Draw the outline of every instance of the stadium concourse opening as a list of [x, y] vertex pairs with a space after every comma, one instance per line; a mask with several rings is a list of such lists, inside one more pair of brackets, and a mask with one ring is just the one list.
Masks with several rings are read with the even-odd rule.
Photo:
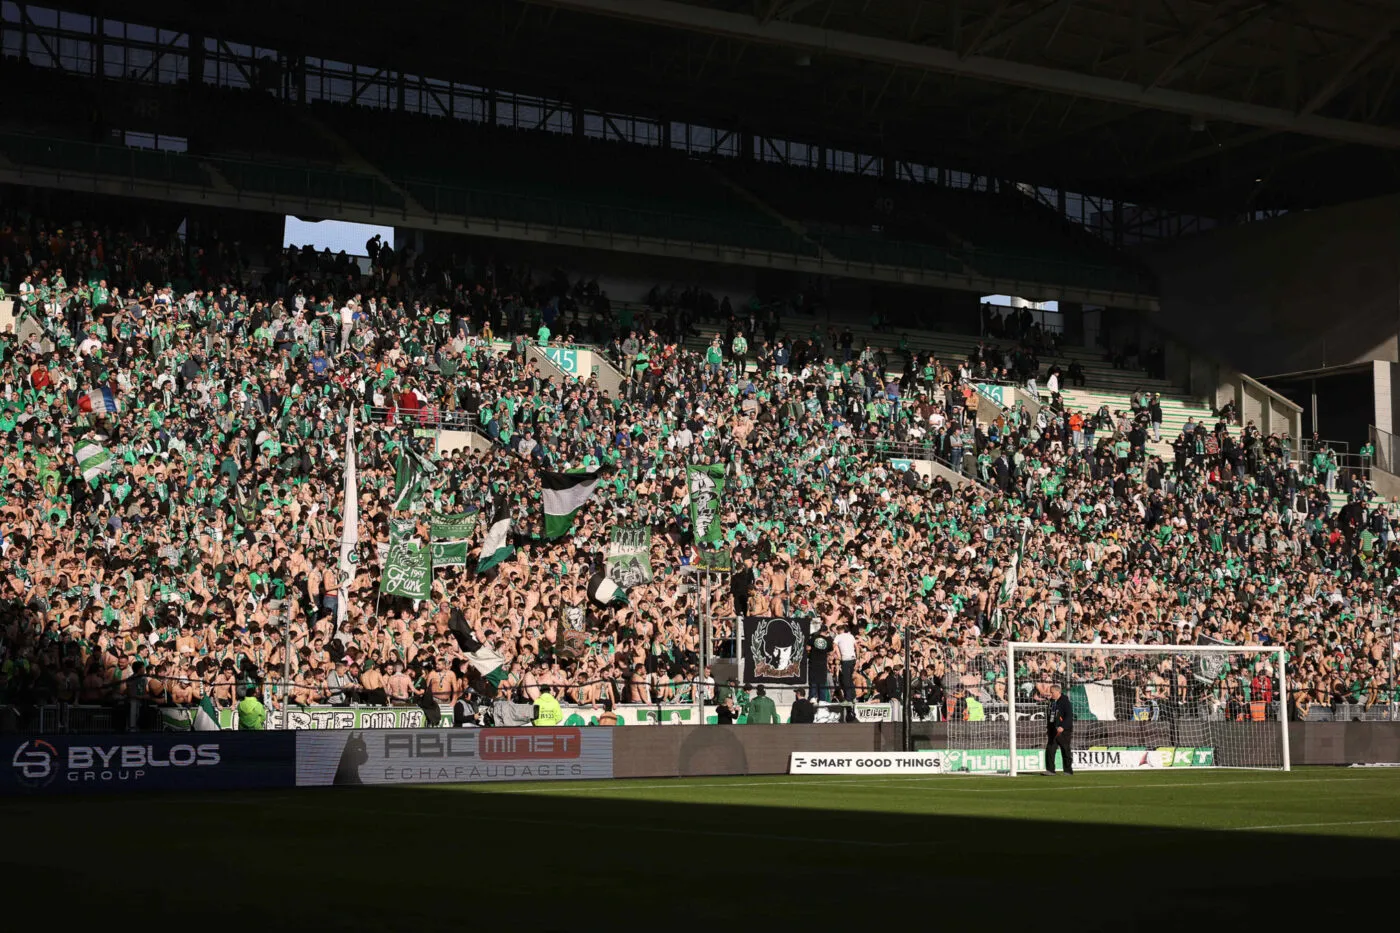
[[1298, 930], [1302, 918], [1323, 912], [1336, 924], [1374, 913], [1400, 856], [1400, 770], [1308, 769], [1292, 773], [1097, 774], [1063, 778], [758, 778], [593, 782], [543, 788], [382, 788], [3, 801], [0, 816], [10, 843], [0, 858], [10, 892], [5, 913], [13, 929], [65, 928], [62, 917], [142, 917], [147, 928], [188, 917], [197, 929], [458, 931], [465, 929], [553, 930], [704, 929], [875, 929], [912, 920], [929, 929], [1040, 929], [1048, 904], [1072, 918], [1069, 929], [1250, 928], [1266, 925]]

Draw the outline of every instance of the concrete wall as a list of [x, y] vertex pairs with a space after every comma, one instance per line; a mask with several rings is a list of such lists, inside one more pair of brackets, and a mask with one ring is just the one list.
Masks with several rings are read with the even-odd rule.
[[1397, 361], [1397, 325], [1400, 320], [1400, 197], [1389, 196], [1227, 229], [1144, 250], [1143, 257], [1161, 279], [1161, 310], [1152, 321], [1196, 350], [1217, 356], [1246, 373], [1257, 376], [1377, 359]]
[[467, 448], [474, 451], [489, 450], [492, 446], [489, 440], [474, 431], [459, 431], [444, 430], [437, 432], [436, 449], [439, 455], [445, 455], [462, 448]]

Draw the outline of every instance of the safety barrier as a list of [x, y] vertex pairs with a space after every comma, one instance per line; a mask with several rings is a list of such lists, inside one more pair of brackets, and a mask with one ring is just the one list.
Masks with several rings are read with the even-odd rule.
[[[315, 729], [266, 732], [208, 732], [138, 735], [0, 736], [0, 795], [247, 789], [303, 786], [486, 782], [786, 774], [794, 754], [860, 752], [899, 753], [903, 745], [903, 724], [889, 723], [649, 728], [566, 726], [508, 729]], [[1294, 766], [1400, 763], [1400, 724], [1374, 722], [1290, 723], [1290, 742]], [[947, 749], [949, 729], [945, 723], [924, 722], [909, 724], [914, 750]], [[1200, 751], [1192, 765], [1210, 762], [1205, 749]]]

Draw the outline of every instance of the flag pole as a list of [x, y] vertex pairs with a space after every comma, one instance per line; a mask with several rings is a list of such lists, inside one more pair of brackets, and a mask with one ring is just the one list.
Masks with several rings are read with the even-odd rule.
[[289, 609], [285, 615], [284, 650], [284, 681], [282, 687], [283, 728], [289, 728], [289, 691], [291, 675], [291, 654], [292, 650], [291, 631], [291, 613]]
[[909, 637], [909, 628], [906, 621], [902, 629], [902, 634], [905, 674], [903, 686], [903, 749], [906, 753], [913, 751], [911, 717], [912, 719], [912, 655]]

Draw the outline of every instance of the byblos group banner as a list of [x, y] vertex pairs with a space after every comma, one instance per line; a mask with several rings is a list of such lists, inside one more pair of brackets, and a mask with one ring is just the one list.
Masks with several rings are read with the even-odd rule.
[[202, 732], [171, 735], [53, 735], [0, 738], [0, 794], [96, 793], [135, 790], [171, 791], [244, 789], [293, 786], [295, 754], [293, 733], [235, 732]]
[[611, 729], [550, 728], [410, 729], [364, 732], [345, 730], [300, 731], [296, 733], [296, 782], [298, 786], [419, 784], [495, 782], [540, 782], [613, 777], [613, 733]]

